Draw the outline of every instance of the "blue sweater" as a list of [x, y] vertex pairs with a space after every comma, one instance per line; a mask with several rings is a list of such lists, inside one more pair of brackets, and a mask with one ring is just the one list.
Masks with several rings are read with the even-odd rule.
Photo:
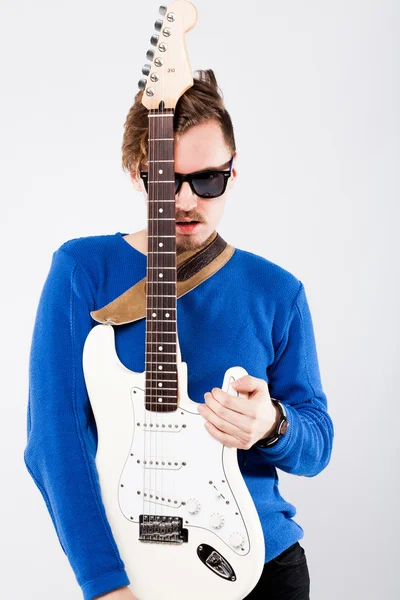
[[[303, 529], [294, 519], [296, 508], [279, 494], [277, 468], [292, 474], [313, 477], [322, 471], [330, 461], [334, 432], [321, 382], [311, 316], [302, 282], [286, 270], [258, 255], [236, 248], [232, 257], [217, 273], [177, 300], [177, 325], [182, 356], [188, 367], [188, 394], [193, 401], [204, 403], [204, 394], [215, 386], [221, 387], [225, 371], [232, 366], [241, 365], [249, 374], [268, 381], [270, 395], [285, 404], [290, 424], [288, 431], [274, 447], [263, 449], [254, 446], [248, 450], [238, 450], [239, 465], [260, 517], [265, 539], [265, 562], [269, 561], [304, 536]], [[97, 432], [83, 376], [82, 353], [84, 342], [91, 328], [98, 325], [88, 314], [113, 300], [146, 275], [147, 257], [133, 247], [118, 233], [70, 239], [53, 253], [51, 266], [41, 294], [33, 331], [29, 369], [29, 397], [27, 421], [27, 444], [24, 455], [26, 466], [44, 498], [61, 546], [69, 561], [86, 600], [130, 583], [105, 513], [95, 464]], [[133, 323], [114, 327], [117, 353], [122, 363], [135, 372], [145, 371], [145, 318]]]

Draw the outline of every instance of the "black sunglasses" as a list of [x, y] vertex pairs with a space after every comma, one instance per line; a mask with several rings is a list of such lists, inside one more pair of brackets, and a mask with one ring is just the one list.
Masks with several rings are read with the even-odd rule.
[[[217, 170], [209, 170], [201, 171], [184, 175], [185, 174], [175, 173], [175, 194], [178, 194], [184, 181], [188, 182], [193, 193], [202, 198], [215, 198], [221, 196], [226, 190], [228, 180], [231, 175], [233, 160], [234, 156], [231, 157], [229, 164], [229, 170], [225, 171]], [[140, 175], [143, 180], [146, 192], [148, 192], [148, 172], [140, 170]]]

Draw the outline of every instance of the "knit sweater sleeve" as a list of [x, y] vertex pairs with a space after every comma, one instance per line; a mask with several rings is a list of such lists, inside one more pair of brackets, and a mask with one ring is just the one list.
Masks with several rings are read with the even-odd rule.
[[327, 411], [327, 399], [322, 387], [312, 320], [303, 284], [299, 281], [299, 288], [294, 301], [281, 339], [275, 351], [274, 363], [267, 369], [269, 381], [269, 390], [270, 396], [282, 402], [286, 409], [289, 426], [287, 431], [274, 446], [265, 448], [255, 447], [262, 455], [265, 461], [288, 473], [311, 477], [316, 475], [328, 465], [331, 456], [334, 433], [333, 423]]
[[70, 563], [85, 600], [89, 600], [130, 583], [108, 522], [102, 501], [95, 461], [97, 441], [93, 431], [93, 417], [83, 376], [82, 355], [85, 340], [93, 324], [89, 312], [94, 309], [93, 295], [84, 272], [68, 252], [60, 248], [53, 254], [51, 266], [40, 297], [32, 338], [29, 367], [29, 392], [27, 428], [27, 443], [24, 454], [25, 464], [36, 485], [42, 494], [62, 548]]

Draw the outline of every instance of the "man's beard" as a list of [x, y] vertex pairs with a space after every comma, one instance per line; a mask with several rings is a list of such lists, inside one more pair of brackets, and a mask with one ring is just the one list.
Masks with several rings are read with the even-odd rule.
[[190, 235], [182, 236], [182, 240], [178, 243], [178, 240], [176, 243], [176, 254], [178, 255], [184, 252], [194, 250], [199, 250], [209, 244], [211, 240], [214, 235], [214, 232], [212, 232], [205, 241], [195, 241], [193, 238], [192, 240]]

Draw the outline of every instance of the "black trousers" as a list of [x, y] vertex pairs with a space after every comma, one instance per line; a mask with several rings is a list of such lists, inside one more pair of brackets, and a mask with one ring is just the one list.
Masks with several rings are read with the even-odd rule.
[[243, 600], [309, 600], [310, 588], [310, 579], [305, 551], [298, 541], [282, 553], [267, 563], [265, 563], [260, 579], [256, 586]]

